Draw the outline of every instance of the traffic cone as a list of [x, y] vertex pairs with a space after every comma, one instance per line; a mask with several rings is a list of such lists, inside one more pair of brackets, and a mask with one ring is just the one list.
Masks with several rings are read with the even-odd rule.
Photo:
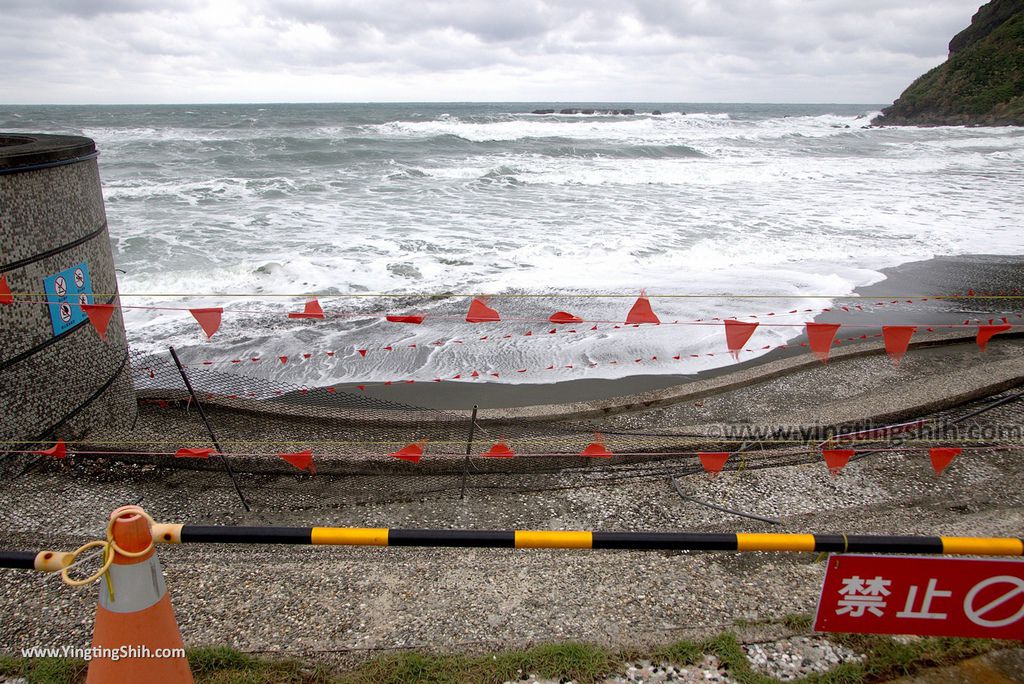
[[89, 663], [87, 684], [100, 684], [128, 682], [193, 683], [193, 678], [183, 650], [177, 650], [175, 657], [167, 657], [167, 649], [183, 649], [183, 644], [165, 584], [161, 565], [155, 556], [149, 518], [139, 506], [124, 506], [112, 512], [109, 526], [113, 559], [108, 572], [101, 579], [92, 645], [94, 656]]

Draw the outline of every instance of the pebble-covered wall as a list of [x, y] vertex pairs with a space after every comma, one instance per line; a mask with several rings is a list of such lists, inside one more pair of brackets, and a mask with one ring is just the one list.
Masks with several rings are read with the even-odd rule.
[[0, 294], [5, 281], [13, 297], [0, 299], [0, 442], [0, 453], [19, 442], [48, 442], [60, 437], [71, 442], [87, 435], [102, 436], [104, 429], [131, 427], [137, 410], [131, 379], [123, 319], [118, 309], [111, 318], [104, 343], [90, 324], [78, 303], [114, 303], [117, 284], [109, 239], [94, 141], [85, 137], [0, 133]]

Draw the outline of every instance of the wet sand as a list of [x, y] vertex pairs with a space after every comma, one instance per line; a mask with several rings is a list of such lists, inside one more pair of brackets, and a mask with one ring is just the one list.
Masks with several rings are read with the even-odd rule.
[[[965, 295], [972, 290], [978, 295], [1004, 292], [1012, 294], [1024, 294], [1024, 256], [964, 255], [911, 262], [883, 271], [885, 279], [873, 285], [859, 288], [851, 300], [835, 301], [835, 311], [816, 315], [815, 321], [840, 323], [845, 327], [839, 337], [878, 333], [882, 324], [910, 324], [919, 326], [961, 324], [967, 319], [987, 319], [1021, 311], [1020, 299], [981, 298], [932, 300], [935, 295]], [[367, 396], [424, 407], [440, 409], [502, 408], [606, 399], [684, 384], [734, 371], [740, 366], [732, 364], [689, 375], [638, 375], [616, 379], [583, 379], [563, 382], [536, 384], [474, 383], [434, 383], [366, 389]], [[801, 334], [784, 349], [777, 349], [757, 358], [739, 362], [744, 368], [795, 355], [809, 353], [806, 347], [798, 346], [807, 339]], [[929, 296], [928, 302], [892, 304], [893, 300], [917, 299]], [[875, 301], [885, 301], [885, 309], [874, 310]], [[839, 310], [840, 305], [850, 305], [851, 312]], [[865, 311], [852, 310], [853, 304], [860, 304]], [[808, 300], [816, 309], [822, 300]]]

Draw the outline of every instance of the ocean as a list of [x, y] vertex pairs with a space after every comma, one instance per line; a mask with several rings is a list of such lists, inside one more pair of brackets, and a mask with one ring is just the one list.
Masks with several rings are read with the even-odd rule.
[[[449, 104], [318, 104], [0, 107], [0, 130], [82, 134], [95, 139], [123, 305], [145, 307], [225, 307], [222, 328], [208, 343], [187, 311], [125, 309], [129, 340], [136, 348], [157, 352], [173, 344], [189, 362], [266, 358], [233, 370], [312, 385], [437, 378], [527, 384], [644, 374], [688, 374], [731, 362], [720, 325], [618, 326], [642, 289], [664, 323], [777, 313], [776, 325], [759, 328], [744, 359], [796, 336], [809, 313], [882, 278], [879, 269], [940, 254], [1023, 254], [1024, 130], [1013, 128], [871, 128], [880, 105], [453, 103]], [[463, 321], [470, 299], [432, 297], [443, 293], [488, 293], [503, 322], [471, 325]], [[552, 107], [633, 108], [636, 115], [537, 115], [531, 110]], [[305, 294], [318, 294], [327, 320], [288, 320], [282, 313], [302, 310]], [[559, 309], [599, 323], [553, 326], [545, 318]], [[421, 326], [385, 322], [388, 313], [428, 315]], [[289, 364], [267, 362], [288, 355]]]

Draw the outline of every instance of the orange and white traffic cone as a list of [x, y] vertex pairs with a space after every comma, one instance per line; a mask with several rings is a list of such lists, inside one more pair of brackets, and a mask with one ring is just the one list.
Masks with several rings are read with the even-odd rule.
[[100, 684], [129, 682], [166, 683], [192, 683], [193, 679], [183, 648], [183, 643], [164, 580], [162, 568], [155, 555], [149, 517], [139, 506], [125, 506], [112, 511], [108, 529], [109, 551], [113, 556], [108, 572], [102, 577], [93, 638], [93, 656], [88, 667], [87, 684]]

